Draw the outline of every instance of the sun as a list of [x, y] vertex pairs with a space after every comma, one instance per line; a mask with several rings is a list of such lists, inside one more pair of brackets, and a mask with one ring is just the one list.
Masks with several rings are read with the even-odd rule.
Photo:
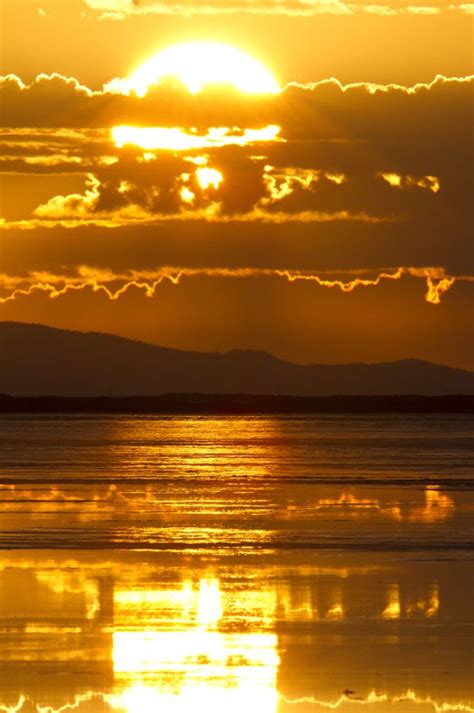
[[270, 71], [259, 62], [247, 54], [229, 45], [210, 42], [191, 42], [172, 46], [158, 53], [143, 64], [127, 80], [117, 80], [121, 84], [110, 88], [120, 89], [126, 93], [134, 92], [142, 98], [150, 87], [159, 84], [164, 80], [174, 78], [184, 85], [193, 95], [199, 92], [205, 87], [211, 85], [228, 85], [246, 94], [274, 94], [280, 91], [277, 81]]

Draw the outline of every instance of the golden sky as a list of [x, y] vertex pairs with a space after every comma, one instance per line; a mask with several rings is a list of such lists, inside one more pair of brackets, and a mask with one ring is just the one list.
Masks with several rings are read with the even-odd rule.
[[167, 346], [199, 350], [262, 349], [298, 362], [378, 361], [414, 357], [474, 369], [473, 325], [474, 267], [472, 203], [473, 187], [473, 3], [441, 1], [370, 0], [216, 0], [204, 3], [182, 0], [0, 0], [2, 22], [0, 95], [0, 319], [43, 323], [58, 327], [111, 332]]

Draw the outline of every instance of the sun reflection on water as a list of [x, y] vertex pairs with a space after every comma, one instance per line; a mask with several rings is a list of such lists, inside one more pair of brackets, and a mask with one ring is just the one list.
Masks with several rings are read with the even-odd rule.
[[[218, 578], [201, 578], [198, 588], [186, 581], [181, 589], [162, 592], [160, 597], [155, 591], [116, 592], [114, 598], [115, 609], [119, 621], [128, 621], [129, 626], [133, 625], [137, 612], [143, 613], [144, 622], [139, 630], [114, 630], [112, 656], [115, 679], [120, 691], [108, 701], [115, 707], [123, 708], [129, 713], [149, 713], [157, 711], [177, 711], [204, 710], [208, 712], [239, 711], [257, 705], [261, 713], [274, 713], [277, 706], [277, 672], [279, 663], [277, 635], [266, 632], [238, 633], [218, 630], [223, 614], [223, 595]], [[172, 631], [155, 630], [148, 626], [146, 622], [159, 619], [163, 606], [178, 626]], [[179, 631], [180, 621], [184, 625], [189, 618], [192, 623]]]
[[[443, 711], [470, 710], [468, 702], [457, 701], [454, 687], [430, 674], [428, 686], [424, 677], [425, 660], [414, 638], [415, 632], [436, 649], [437, 634], [458, 606], [449, 595], [450, 580], [430, 560], [422, 566], [418, 577], [410, 578], [398, 564], [381, 559], [371, 567], [356, 560], [320, 559], [284, 570], [260, 557], [251, 566], [236, 571], [234, 564], [218, 565], [211, 559], [182, 557], [177, 568], [173, 558], [162, 559], [149, 554], [142, 560], [135, 555], [124, 556], [120, 563], [90, 556], [82, 563], [72, 558], [37, 560], [4, 555], [0, 561], [0, 609], [1, 663], [3, 667], [27, 666], [33, 676], [33, 687], [23, 680], [14, 697], [0, 703], [0, 711], [30, 713], [58, 713], [72, 709], [87, 713], [182, 713], [202, 709], [209, 713], [253, 712], [274, 713], [292, 710], [339, 709], [352, 713], [363, 705], [376, 713], [396, 710]], [[58, 673], [84, 666], [84, 687], [57, 691], [50, 681], [47, 699], [36, 697], [34, 679], [45, 665]], [[388, 671], [402, 661], [419, 673], [417, 692], [408, 689], [403, 672], [386, 689], [384, 684], [373, 688], [373, 670]], [[352, 634], [362, 627], [374, 637], [375, 652], [351, 651]], [[357, 697], [352, 692], [351, 673], [357, 656], [361, 656]], [[22, 619], [18, 618], [18, 590], [29, 586]], [[96, 610], [86, 607], [95, 591]], [[0, 668], [0, 685], [9, 680]], [[419, 571], [419, 563], [409, 570]]]

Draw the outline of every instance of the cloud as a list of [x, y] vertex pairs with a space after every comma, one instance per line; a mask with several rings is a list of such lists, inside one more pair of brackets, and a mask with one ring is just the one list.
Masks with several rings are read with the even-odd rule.
[[162, 283], [169, 282], [177, 287], [183, 279], [201, 277], [240, 279], [259, 278], [275, 278], [287, 280], [289, 283], [308, 282], [318, 287], [338, 289], [345, 293], [349, 293], [360, 287], [377, 287], [384, 281], [399, 280], [406, 276], [424, 279], [426, 286], [425, 300], [434, 305], [441, 303], [441, 297], [457, 282], [474, 282], [474, 275], [449, 276], [443, 268], [425, 267], [401, 267], [391, 271], [382, 270], [374, 276], [367, 271], [343, 279], [329, 275], [283, 269], [246, 267], [236, 268], [220, 267], [208, 268], [165, 267], [155, 271], [131, 271], [127, 274], [119, 274], [107, 269], [100, 269], [81, 264], [75, 274], [60, 275], [46, 272], [32, 273], [25, 278], [0, 275], [0, 290], [7, 293], [0, 297], [0, 304], [5, 304], [20, 297], [29, 296], [36, 292], [43, 292], [53, 299], [61, 297], [72, 291], [90, 290], [103, 293], [111, 300], [115, 301], [131, 289], [138, 289], [148, 297], [153, 297]]
[[345, 2], [341, 0], [245, 0], [215, 0], [204, 3], [198, 3], [188, 0], [84, 0], [86, 7], [103, 20], [124, 20], [132, 16], [153, 14], [162, 15], [178, 15], [188, 17], [199, 15], [231, 15], [236, 14], [265, 15], [278, 15], [298, 17], [309, 17], [324, 14], [349, 15], [360, 12], [367, 12], [390, 16], [408, 13], [425, 14], [436, 14], [442, 11], [470, 12], [468, 3], [437, 2], [430, 6], [412, 6], [396, 0], [390, 4], [384, 3]]
[[442, 11], [439, 7], [429, 6], [417, 6], [411, 5], [406, 7], [406, 12], [410, 14], [417, 15], [434, 15], [438, 14]]
[[[395, 222], [398, 218], [391, 211], [385, 216], [373, 199], [373, 192], [381, 182], [374, 175], [372, 191], [360, 196], [351, 196], [352, 187], [340, 189], [347, 179], [344, 175], [288, 168], [279, 172], [268, 166], [255, 166], [250, 159], [243, 160], [241, 167], [229, 164], [221, 171], [211, 167], [204, 168], [186, 165], [186, 160], [169, 158], [168, 173], [163, 165], [159, 174], [143, 164], [128, 167], [113, 163], [101, 170], [102, 180], [92, 173], [86, 175], [84, 192], [53, 196], [34, 210], [34, 218], [46, 221], [50, 224], [56, 221], [66, 224], [70, 221], [98, 222], [105, 221], [112, 225], [134, 222], [161, 222], [167, 220], [205, 220], [211, 222], [268, 222], [273, 223], [346, 221], [372, 223]], [[428, 179], [408, 177], [407, 186], [426, 188]], [[219, 181], [207, 183], [202, 181], [202, 170], [219, 175]], [[238, 189], [242, 183], [252, 188], [243, 196]], [[375, 193], [389, 192], [387, 188]], [[8, 221], [3, 227], [9, 227]]]
[[[28, 87], [11, 75], [0, 80], [6, 110], [2, 116], [5, 127], [0, 134], [0, 170], [16, 172], [77, 172], [96, 176], [95, 202], [86, 192], [83, 197], [54, 196], [37, 208], [36, 216], [51, 219], [100, 217], [105, 212], [127, 213], [133, 218], [183, 213], [182, 195], [198, 214], [217, 215], [268, 213], [358, 215], [377, 220], [431, 219], [435, 209], [440, 220], [453, 218], [454, 209], [462, 218], [468, 210], [474, 152], [471, 132], [474, 77], [456, 78], [441, 77], [409, 87], [363, 83], [343, 85], [333, 78], [307, 85], [290, 84], [277, 96], [244, 96], [235, 92], [205, 91], [195, 97], [178, 87], [160, 86], [141, 99], [108, 91], [93, 91], [71, 78], [41, 75]], [[167, 146], [186, 116], [187, 125], [184, 145], [153, 149], [148, 140], [144, 147], [123, 145], [113, 130], [122, 124], [144, 126], [151, 119], [160, 132], [159, 147]], [[218, 191], [203, 191], [196, 181], [195, 160], [204, 160], [207, 166], [222, 173], [223, 179]], [[389, 176], [399, 176], [401, 192], [390, 191]], [[197, 142], [198, 137], [219, 136], [225, 140]], [[281, 127], [270, 136], [263, 127]], [[330, 177], [345, 176], [342, 185]], [[146, 136], [156, 136], [150, 127]], [[141, 129], [135, 130], [141, 143]]]
[[207, 130], [211, 127], [239, 127], [253, 130], [273, 125], [281, 127], [281, 137], [366, 139], [390, 135], [394, 137], [423, 136], [423, 132], [449, 134], [453, 129], [444, 123], [447, 118], [456, 119], [456, 131], [466, 130], [470, 125], [474, 76], [449, 78], [439, 75], [431, 83], [421, 83], [408, 87], [396, 84], [382, 85], [371, 83], [342, 84], [333, 78], [304, 85], [292, 83], [277, 95], [242, 95], [239, 91], [208, 88], [196, 95], [191, 95], [183, 87], [164, 84], [151, 88], [145, 98], [121, 94], [110, 90], [94, 91], [83, 85], [76, 79], [55, 74], [39, 76], [27, 86], [15, 75], [0, 76], [0, 95], [4, 108], [1, 119], [1, 126], [30, 128], [109, 129], [123, 125], [147, 127], [180, 127], [184, 126]]
[[119, 160], [110, 141], [109, 131], [93, 130], [52, 129], [24, 128], [0, 128], [0, 174], [11, 173], [40, 174], [83, 173], [92, 169], [111, 165]]
[[[74, 303], [76, 326], [84, 325], [84, 305], [99, 307], [108, 319], [94, 327], [133, 333], [131, 311], [145, 304], [150, 326], [153, 300], [164, 300], [176, 324], [172, 344], [209, 349], [200, 335], [230, 329], [219, 315], [198, 316], [195, 310], [217, 300], [232, 327], [233, 343], [241, 344], [231, 312], [237, 290], [240, 301], [266, 294], [268, 313], [282, 315], [291, 303], [291, 319], [307, 336], [313, 308], [329, 332], [328, 320], [334, 318], [343, 360], [358, 352], [348, 338], [360, 308], [387, 324], [387, 319], [408, 320], [421, 313], [418, 302], [429, 305], [423, 315], [424, 340], [433, 345], [428, 329], [460, 334], [470, 309], [474, 269], [472, 250], [472, 100], [474, 77], [441, 77], [409, 87], [368, 83], [343, 85], [334, 78], [305, 85], [289, 84], [278, 96], [248, 96], [209, 88], [194, 97], [178, 86], [159, 85], [141, 99], [106, 90], [94, 91], [77, 81], [57, 75], [42, 75], [29, 85], [10, 75], [0, 80], [4, 110], [0, 132], [0, 180], [4, 182], [5, 205], [16, 203], [20, 179], [29, 195], [0, 225], [2, 317], [11, 318], [64, 319]], [[280, 127], [279, 140], [205, 143], [196, 147], [152, 148], [115, 141], [111, 129], [119, 125], [182, 130], [189, 136], [207, 137], [218, 126], [237, 138], [272, 125]], [[268, 330], [259, 323], [252, 333], [255, 343], [265, 334], [265, 348], [271, 348], [280, 324], [269, 317]], [[202, 167], [223, 179], [214, 183], [198, 180]], [[436, 342], [436, 347], [452, 361], [455, 347]], [[369, 340], [374, 353], [381, 355], [374, 333]], [[423, 345], [415, 354], [429, 356]], [[194, 341], [184, 341], [189, 329]], [[421, 339], [419, 328], [412, 338]]]

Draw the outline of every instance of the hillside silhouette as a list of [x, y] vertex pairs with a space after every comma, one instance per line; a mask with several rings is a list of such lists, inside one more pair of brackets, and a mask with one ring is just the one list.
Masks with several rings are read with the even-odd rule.
[[95, 396], [145, 396], [173, 393], [290, 395], [303, 396], [414, 394], [438, 396], [449, 394], [474, 394], [474, 373], [414, 359], [372, 364], [357, 363], [340, 365], [298, 365], [284, 361], [264, 352], [235, 350], [225, 353], [205, 353], [165, 348], [102, 333], [61, 330], [41, 325], [10, 322], [0, 322], [0, 393], [16, 396], [38, 396], [42, 395], [90, 397]]

